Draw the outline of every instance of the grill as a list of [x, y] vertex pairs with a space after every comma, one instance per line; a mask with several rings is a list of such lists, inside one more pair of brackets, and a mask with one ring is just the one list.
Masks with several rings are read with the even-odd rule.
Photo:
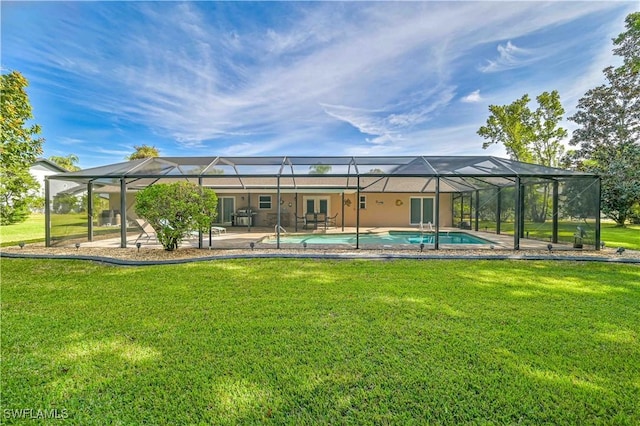
[[253, 218], [257, 213], [252, 211], [251, 209], [238, 209], [235, 214], [232, 215], [232, 226], [253, 226]]

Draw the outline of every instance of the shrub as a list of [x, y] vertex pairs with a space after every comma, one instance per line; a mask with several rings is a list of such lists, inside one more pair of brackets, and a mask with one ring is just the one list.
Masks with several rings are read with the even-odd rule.
[[203, 188], [188, 182], [178, 182], [170, 184], [158, 184], [150, 186], [139, 192], [136, 197], [135, 210], [138, 215], [148, 221], [151, 226], [156, 230], [158, 240], [167, 251], [177, 249], [182, 239], [191, 232], [207, 230], [215, 219], [217, 214], [217, 195], [211, 189]]

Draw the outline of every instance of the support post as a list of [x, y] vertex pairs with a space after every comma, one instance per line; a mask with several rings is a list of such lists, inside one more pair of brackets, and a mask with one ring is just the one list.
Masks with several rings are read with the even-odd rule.
[[496, 217], [496, 234], [500, 235], [501, 231], [501, 214], [502, 194], [501, 187], [497, 187], [497, 196]]
[[476, 189], [475, 194], [475, 231], [477, 232], [479, 231], [479, 227], [480, 207], [480, 191]]
[[595, 226], [595, 250], [600, 250], [601, 246], [601, 186], [601, 178], [602, 177], [598, 176], [596, 186], [597, 184], [597, 200], [596, 205], [597, 205], [595, 221], [596, 221]]
[[558, 234], [559, 206], [558, 200], [559, 198], [559, 183], [557, 180], [553, 182], [552, 203], [552, 243], [558, 243]]
[[435, 250], [439, 250], [439, 227], [440, 195], [440, 179], [438, 175], [436, 178], [435, 205], [435, 215], [434, 220], [435, 224], [434, 247]]
[[[198, 232], [198, 248], [201, 249], [203, 248], [203, 235], [202, 230], [199, 229]], [[198, 184], [201, 192], [202, 192], [203, 182], [201, 175], [199, 178], [198, 176]], [[211, 223], [209, 223], [209, 229], [211, 229]]]
[[87, 209], [88, 231], [88, 241], [93, 241], [93, 212], [94, 208], [93, 203], [93, 182], [89, 181], [87, 185]]
[[464, 192], [460, 193], [461, 204], [460, 205], [460, 221], [459, 226], [462, 227], [462, 223], [464, 222]]
[[281, 220], [280, 216], [281, 212], [281, 204], [280, 200], [281, 196], [280, 185], [280, 175], [278, 175], [277, 180], [277, 201], [276, 199], [277, 207], [277, 217], [276, 224], [277, 222], [276, 229], [276, 248], [280, 250], [280, 234]]
[[345, 224], [345, 194], [343, 190], [341, 197], [341, 216], [342, 232], [344, 232]]
[[357, 179], [357, 187], [356, 208], [356, 249], [359, 249], [359, 237], [360, 215], [360, 177], [358, 174]]
[[251, 212], [247, 221], [247, 228], [248, 232], [250, 232], [253, 219], [253, 216], [251, 210], [251, 194], [252, 193], [248, 192], [247, 197], [247, 212]]
[[45, 219], [45, 247], [51, 247], [51, 213], [50, 209], [51, 205], [50, 200], [50, 182], [48, 177], [45, 177], [45, 203], [44, 207]]
[[520, 178], [516, 176], [515, 185], [515, 199], [514, 230], [514, 250], [520, 250], [520, 234], [521, 220], [520, 218], [522, 214], [521, 207], [521, 187]]
[[123, 176], [120, 180], [120, 206], [121, 214], [120, 212], [121, 220], [121, 248], [127, 248], [127, 232], [126, 209], [126, 181]]

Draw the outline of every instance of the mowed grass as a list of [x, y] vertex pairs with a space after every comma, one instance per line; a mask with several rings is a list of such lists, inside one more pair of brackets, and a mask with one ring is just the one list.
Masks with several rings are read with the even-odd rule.
[[640, 268], [632, 265], [592, 263], [489, 261], [388, 261], [238, 260], [149, 267], [115, 267], [77, 261], [2, 259], [2, 373], [2, 409], [64, 409], [72, 424], [461, 424], [640, 424]]
[[[0, 226], [0, 246], [15, 245], [22, 241], [28, 243], [41, 242], [45, 240], [44, 225], [44, 215], [34, 214], [29, 217], [26, 222], [7, 226]], [[628, 225], [624, 228], [618, 227], [612, 222], [603, 222], [601, 226], [601, 240], [605, 242], [608, 247], [624, 247], [628, 249], [640, 250], [640, 225]], [[56, 228], [54, 237], [61, 237], [64, 235], [56, 235], [61, 232], [66, 233], [67, 238], [71, 235], [86, 236], [86, 219], [84, 214], [70, 214], [66, 215], [54, 215], [55, 223], [64, 224], [68, 226]], [[551, 234], [551, 222], [549, 221], [544, 224], [533, 224], [529, 223], [525, 226], [530, 232], [530, 237], [547, 240]], [[571, 242], [577, 226], [580, 226], [580, 222], [559, 222], [559, 234], [561, 241]], [[96, 234], [113, 233], [116, 239], [119, 235], [119, 227], [97, 227], [93, 230]], [[513, 223], [502, 223], [502, 233], [513, 233]], [[483, 230], [487, 227], [492, 230], [496, 223], [488, 222], [481, 222], [479, 229]]]
[[11, 225], [6, 225], [0, 226], [0, 246], [15, 245], [22, 241], [26, 243], [40, 242], [45, 240], [45, 223], [44, 214], [32, 214], [27, 218], [25, 222]]

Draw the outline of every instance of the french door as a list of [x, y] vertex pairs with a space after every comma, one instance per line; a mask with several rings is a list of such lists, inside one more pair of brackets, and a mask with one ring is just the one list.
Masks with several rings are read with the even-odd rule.
[[305, 197], [304, 200], [305, 205], [304, 210], [304, 214], [322, 213], [328, 216], [329, 210], [329, 197]]
[[410, 221], [411, 225], [417, 225], [421, 223], [425, 224], [429, 223], [434, 223], [434, 197], [411, 197]]

